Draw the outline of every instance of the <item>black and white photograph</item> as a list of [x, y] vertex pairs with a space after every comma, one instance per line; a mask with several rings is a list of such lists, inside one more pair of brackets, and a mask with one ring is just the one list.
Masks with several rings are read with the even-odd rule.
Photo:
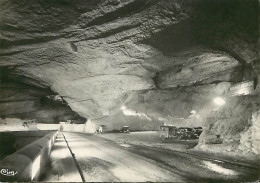
[[256, 183], [260, 183], [260, 94], [259, 17], [260, 0], [0, 0], [0, 182], [137, 182]]

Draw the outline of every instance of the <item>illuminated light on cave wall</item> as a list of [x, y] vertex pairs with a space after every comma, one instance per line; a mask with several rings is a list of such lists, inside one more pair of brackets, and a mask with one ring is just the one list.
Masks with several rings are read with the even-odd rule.
[[121, 109], [124, 115], [129, 116], [134, 116], [143, 117], [150, 121], [153, 120], [145, 114], [143, 113], [139, 113], [133, 110], [129, 109], [124, 105], [119, 109]]
[[193, 109], [190, 113], [192, 114], [196, 114], [197, 112], [194, 110]]
[[221, 106], [225, 104], [226, 103], [225, 100], [220, 97], [215, 97], [217, 98], [213, 98], [215, 99], [213, 100], [215, 104]]
[[164, 121], [162, 122], [167, 121], [167, 118], [159, 117], [158, 120], [160, 121]]
[[248, 95], [252, 93], [254, 89], [254, 82], [252, 81], [246, 81], [233, 85], [230, 89], [230, 91], [231, 95], [235, 96], [240, 95]]
[[242, 88], [238, 90], [235, 95], [249, 95], [251, 92], [252, 91], [248, 88]]

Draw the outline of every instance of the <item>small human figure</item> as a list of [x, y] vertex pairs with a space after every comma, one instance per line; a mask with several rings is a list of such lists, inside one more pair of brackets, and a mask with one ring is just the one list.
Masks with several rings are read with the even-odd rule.
[[98, 131], [101, 135], [103, 132], [101, 125], [98, 130]]
[[28, 122], [26, 121], [22, 123], [24, 124], [22, 126], [26, 127], [30, 127], [28, 125]]

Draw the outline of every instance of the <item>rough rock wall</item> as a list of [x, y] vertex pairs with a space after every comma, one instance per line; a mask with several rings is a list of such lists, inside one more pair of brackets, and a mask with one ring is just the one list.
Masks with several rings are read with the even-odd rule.
[[[0, 118], [18, 118], [22, 119], [25, 121], [34, 119], [38, 122], [51, 123], [58, 123], [59, 121], [76, 120], [83, 122], [85, 122], [84, 118], [81, 117], [76, 113], [69, 108], [69, 106], [63, 105], [61, 103], [53, 101], [46, 97], [54, 93], [49, 90], [45, 89], [41, 89], [27, 85], [9, 82], [7, 83], [0, 83]], [[12, 122], [12, 119], [8, 120], [3, 120], [7, 123]], [[2, 124], [2, 120], [0, 121]]]
[[[204, 119], [203, 126], [204, 126], [204, 130], [199, 140], [199, 144], [197, 148], [202, 148], [214, 152], [220, 152], [224, 153], [231, 152], [236, 153], [245, 154], [249, 152], [259, 154], [259, 149], [257, 148], [260, 144], [259, 137], [259, 119], [257, 115], [260, 105], [260, 101], [259, 96], [250, 96], [230, 97], [226, 100], [226, 104], [213, 111], [209, 112]], [[213, 145], [209, 142], [218, 143], [212, 138], [216, 138], [216, 135], [219, 135], [222, 142], [222, 144]]]
[[[239, 140], [238, 134], [251, 125], [250, 121], [252, 114], [259, 109], [257, 97], [233, 97], [228, 93], [233, 85], [243, 81], [254, 81], [255, 86], [259, 80], [259, 59], [257, 47], [258, 31], [258, 1], [231, 0], [227, 1], [196, 0], [192, 1], [174, 0], [159, 1], [155, 0], [113, 0], [77, 1], [57, 0], [47, 1], [23, 0], [19, 1], [9, 0], [1, 0], [0, 5], [0, 67], [8, 68], [9, 78], [44, 88], [50, 88], [64, 98], [72, 110], [98, 124], [106, 124], [113, 129], [117, 129], [124, 125], [128, 125], [135, 129], [143, 129], [147, 130], [156, 129], [163, 123], [175, 124], [179, 126], [202, 126], [210, 132], [217, 130], [220, 135], [228, 139], [234, 138], [237, 145]], [[226, 97], [226, 105], [218, 108], [212, 100], [219, 96]], [[255, 91], [250, 95], [256, 95], [259, 90], [259, 84]], [[233, 131], [232, 125], [238, 126], [238, 131]], [[238, 146], [228, 145], [234, 149]], [[196, 113], [192, 114], [193, 109]]]
[[243, 132], [240, 133], [240, 142], [238, 148], [241, 152], [247, 152], [251, 153], [260, 154], [260, 134], [259, 136], [260, 125], [259, 120], [260, 122], [260, 111], [257, 111], [252, 114], [251, 126], [246, 128]]

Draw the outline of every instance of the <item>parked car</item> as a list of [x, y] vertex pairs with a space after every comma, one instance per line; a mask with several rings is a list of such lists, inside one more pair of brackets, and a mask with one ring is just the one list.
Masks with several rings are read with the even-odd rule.
[[122, 133], [130, 133], [130, 129], [129, 126], [123, 126], [120, 131]]
[[163, 125], [164, 126], [160, 126], [159, 133], [159, 137], [163, 140], [171, 138], [175, 138], [176, 136], [176, 132], [177, 128], [175, 126]]
[[203, 130], [202, 127], [197, 127], [193, 128], [193, 130], [194, 132], [196, 137], [199, 138], [199, 137]]
[[181, 128], [178, 128], [176, 133], [177, 137], [177, 138], [185, 140], [192, 139], [198, 139], [198, 137], [195, 132], [193, 128], [183, 127], [179, 127]]
[[192, 128], [186, 127], [182, 127], [178, 128], [174, 126], [166, 125], [162, 125], [164, 126], [160, 126], [159, 135], [159, 137], [163, 140], [167, 139], [174, 138], [182, 140], [191, 140], [198, 139], [200, 135], [202, 132], [202, 128], [200, 127]]

